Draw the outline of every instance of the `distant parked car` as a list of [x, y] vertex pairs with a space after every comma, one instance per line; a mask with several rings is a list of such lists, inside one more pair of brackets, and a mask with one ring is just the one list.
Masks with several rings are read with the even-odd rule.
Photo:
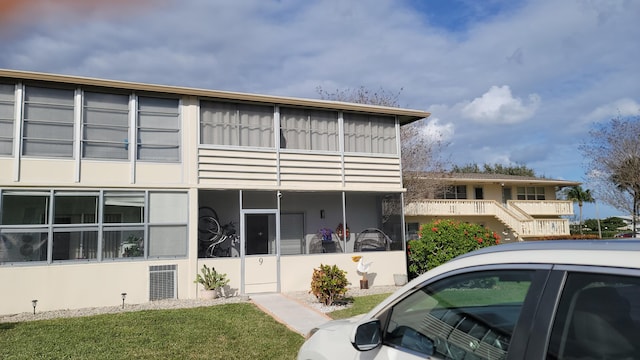
[[613, 236], [616, 238], [630, 238], [634, 237], [634, 234], [632, 233], [620, 233]]
[[350, 319], [331, 321], [312, 331], [298, 353], [298, 359], [520, 359], [640, 359], [640, 240], [608, 240], [592, 241], [570, 240], [514, 243], [489, 247], [459, 257], [423, 274], [398, 290], [367, 314]]

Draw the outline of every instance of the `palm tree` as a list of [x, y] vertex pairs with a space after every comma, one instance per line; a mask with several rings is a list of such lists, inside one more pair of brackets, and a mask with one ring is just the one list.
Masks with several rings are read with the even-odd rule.
[[575, 203], [577, 202], [579, 207], [579, 216], [580, 234], [584, 233], [583, 232], [582, 222], [583, 212], [583, 204], [586, 202], [591, 203], [596, 202], [592, 195], [589, 189], [585, 190], [580, 186], [573, 186], [573, 187], [566, 189], [565, 193], [566, 199]]

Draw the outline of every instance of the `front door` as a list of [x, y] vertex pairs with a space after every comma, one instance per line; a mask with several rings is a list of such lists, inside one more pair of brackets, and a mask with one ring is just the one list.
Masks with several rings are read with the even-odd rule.
[[279, 284], [278, 279], [279, 263], [277, 237], [277, 212], [269, 210], [250, 210], [244, 212], [241, 241], [243, 272], [243, 293], [249, 294], [253, 293], [274, 292], [279, 292]]
[[502, 200], [503, 204], [507, 205], [507, 201], [512, 199], [512, 195], [511, 188], [509, 187], [503, 187], [502, 190]]

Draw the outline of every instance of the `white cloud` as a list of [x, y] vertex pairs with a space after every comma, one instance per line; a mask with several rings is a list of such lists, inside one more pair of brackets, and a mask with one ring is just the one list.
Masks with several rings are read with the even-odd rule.
[[480, 97], [475, 99], [461, 109], [462, 115], [480, 123], [504, 124], [512, 124], [521, 122], [529, 119], [534, 115], [540, 104], [540, 97], [536, 94], [529, 95], [529, 103], [523, 103], [522, 99], [513, 97], [509, 86], [506, 85], [501, 87], [493, 86], [484, 94]]
[[628, 116], [640, 114], [640, 104], [632, 99], [628, 98], [624, 98], [599, 106], [587, 115], [585, 116], [585, 120], [592, 122], [595, 121], [607, 120], [619, 116]]

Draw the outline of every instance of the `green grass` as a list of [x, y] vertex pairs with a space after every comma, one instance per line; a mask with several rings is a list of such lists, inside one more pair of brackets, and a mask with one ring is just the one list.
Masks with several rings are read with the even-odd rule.
[[67, 318], [18, 323], [0, 323], [0, 359], [294, 359], [304, 339], [251, 304], [227, 304], [189, 309], [142, 311], [77, 318]]
[[366, 313], [381, 302], [388, 297], [392, 293], [387, 293], [383, 294], [378, 294], [358, 297], [354, 297], [352, 305], [348, 308], [336, 311], [326, 314], [333, 319], [342, 319], [351, 317], [357, 315]]
[[[251, 304], [242, 303], [186, 309], [166, 310], [153, 310], [72, 318], [13, 323], [0, 323], [0, 359], [195, 359], [294, 359], [304, 339]], [[391, 294], [378, 294], [352, 298], [352, 307], [327, 314], [334, 319], [346, 318], [367, 312]]]

